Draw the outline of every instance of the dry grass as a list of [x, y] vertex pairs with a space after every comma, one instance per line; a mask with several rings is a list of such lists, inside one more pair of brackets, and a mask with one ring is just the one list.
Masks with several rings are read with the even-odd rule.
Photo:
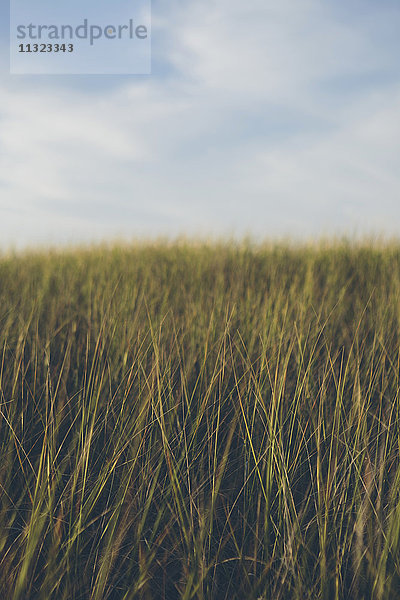
[[0, 261], [0, 446], [0, 597], [15, 600], [149, 600], [366, 599], [391, 600], [400, 595], [400, 428], [399, 424], [400, 308], [400, 247], [340, 244], [315, 247], [156, 244], [3, 257]]

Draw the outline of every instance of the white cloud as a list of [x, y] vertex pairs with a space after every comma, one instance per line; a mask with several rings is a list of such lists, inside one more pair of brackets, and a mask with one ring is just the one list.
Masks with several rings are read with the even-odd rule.
[[[342, 22], [322, 0], [274, 1], [205, 0], [185, 3], [176, 0], [153, 15], [155, 57], [165, 56], [172, 72], [134, 81], [126, 79], [122, 84], [90, 93], [80, 89], [22, 81], [0, 91], [0, 187], [0, 234], [3, 244], [98, 238], [105, 236], [191, 232], [272, 234], [276, 233], [315, 234], [325, 231], [383, 229], [400, 233], [400, 183], [398, 173], [400, 87], [393, 83], [377, 83], [374, 91], [364, 84], [351, 89], [342, 83], [354, 77], [368, 83], [369, 75], [389, 68], [390, 47], [372, 44], [369, 19]], [[381, 15], [382, 32], [386, 23]]]

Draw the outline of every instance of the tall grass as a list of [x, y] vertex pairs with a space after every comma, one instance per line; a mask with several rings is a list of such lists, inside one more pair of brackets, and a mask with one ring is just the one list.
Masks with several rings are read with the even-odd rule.
[[11, 600], [98, 600], [329, 599], [390, 600], [400, 597], [400, 247], [337, 244], [315, 247], [262, 246], [223, 244], [195, 245], [178, 243], [34, 253], [0, 259], [0, 597]]

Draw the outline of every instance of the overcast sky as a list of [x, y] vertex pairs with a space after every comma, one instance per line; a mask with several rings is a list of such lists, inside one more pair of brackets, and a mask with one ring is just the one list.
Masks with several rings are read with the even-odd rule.
[[0, 173], [0, 247], [146, 236], [213, 235], [308, 238], [332, 234], [400, 234], [400, 2], [392, 0], [152, 0], [152, 74], [148, 76], [9, 76], [8, 51], [8, 3], [1, 0]]

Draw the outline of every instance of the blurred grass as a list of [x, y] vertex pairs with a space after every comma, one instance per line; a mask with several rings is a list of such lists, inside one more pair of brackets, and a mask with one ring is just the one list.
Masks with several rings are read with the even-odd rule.
[[400, 334], [400, 246], [339, 243], [312, 246], [163, 243], [29, 253], [0, 258], [0, 598], [15, 600], [99, 600], [327, 599], [391, 600], [400, 596], [400, 404], [399, 400]]

